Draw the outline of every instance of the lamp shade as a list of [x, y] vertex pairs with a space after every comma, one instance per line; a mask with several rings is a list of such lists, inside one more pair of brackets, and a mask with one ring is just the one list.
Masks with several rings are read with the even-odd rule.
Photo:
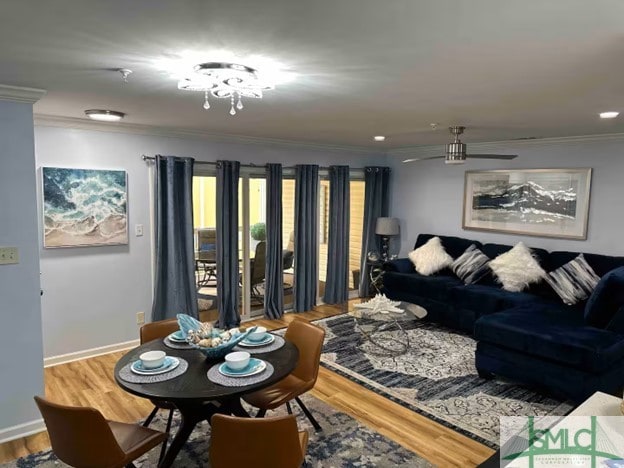
[[382, 236], [394, 236], [399, 235], [399, 222], [398, 218], [384, 217], [379, 217], [376, 221], [376, 226], [375, 233]]

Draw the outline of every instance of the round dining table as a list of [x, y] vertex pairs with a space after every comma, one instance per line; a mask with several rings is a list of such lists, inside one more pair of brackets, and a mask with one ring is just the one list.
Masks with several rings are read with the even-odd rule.
[[[281, 348], [267, 353], [256, 353], [252, 356], [266, 361], [273, 365], [274, 371], [270, 377], [258, 383], [238, 387], [224, 386], [210, 381], [207, 376], [208, 370], [217, 363], [224, 360], [209, 360], [197, 349], [173, 349], [166, 346], [162, 339], [157, 339], [130, 350], [116, 364], [114, 374], [117, 384], [124, 390], [134, 395], [152, 400], [173, 403], [181, 413], [181, 424], [158, 468], [170, 467], [198, 423], [205, 420], [209, 422], [212, 415], [219, 413], [245, 417], [250, 417], [242, 406], [240, 398], [244, 395], [269, 386], [281, 380], [293, 371], [297, 364], [299, 353], [295, 345], [287, 341]], [[142, 353], [153, 350], [164, 350], [168, 355], [182, 358], [188, 362], [188, 368], [182, 375], [163, 382], [147, 383], [131, 383], [120, 378], [119, 373], [127, 365], [137, 360]]]

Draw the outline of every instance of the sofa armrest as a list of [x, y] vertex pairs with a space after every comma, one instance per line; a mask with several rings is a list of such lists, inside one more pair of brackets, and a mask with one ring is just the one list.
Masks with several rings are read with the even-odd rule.
[[389, 272], [410, 273], [414, 273], [415, 269], [413, 263], [407, 258], [397, 259], [388, 261], [383, 264], [383, 270]]
[[607, 330], [615, 332], [624, 335], [624, 304], [617, 311], [608, 324], [606, 328]]

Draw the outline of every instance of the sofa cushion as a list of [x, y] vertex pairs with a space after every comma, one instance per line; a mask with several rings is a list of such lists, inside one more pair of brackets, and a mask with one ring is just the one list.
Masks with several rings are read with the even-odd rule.
[[511, 292], [485, 285], [480, 285], [469, 285], [452, 288], [449, 292], [449, 300], [453, 306], [459, 309], [465, 309], [474, 310], [478, 316], [497, 312], [522, 305], [534, 303], [539, 304], [543, 300], [527, 292]]
[[417, 272], [422, 275], [429, 276], [442, 270], [452, 265], [453, 259], [446, 251], [443, 246], [439, 237], [434, 237], [422, 246], [412, 251], [408, 254], [408, 258], [412, 261]]
[[624, 267], [614, 269], [600, 279], [593, 292], [586, 304], [584, 318], [587, 325], [603, 328], [607, 326], [613, 318], [618, 310], [624, 303]]
[[[596, 254], [584, 253], [583, 255], [588, 263], [596, 273], [600, 278], [613, 269], [624, 266], [624, 257], [609, 256]], [[554, 251], [549, 254], [547, 264], [545, 267], [547, 271], [552, 271], [558, 268], [572, 260], [578, 256], [580, 252]]]
[[547, 306], [533, 308], [518, 308], [480, 317], [475, 324], [475, 336], [477, 340], [495, 344], [503, 348], [514, 350], [596, 373], [603, 372], [611, 368], [614, 364], [624, 359], [624, 336], [617, 333], [584, 325], [582, 313], [562, 313]]
[[454, 259], [460, 256], [470, 245], [475, 244], [477, 248], [481, 248], [482, 244], [478, 241], [471, 240], [458, 237], [448, 236], [438, 236], [431, 234], [420, 234], [417, 239], [414, 249], [419, 248], [431, 239], [435, 237], [439, 237], [443, 246], [449, 255], [451, 255]]
[[550, 272], [545, 276], [545, 280], [552, 288], [565, 304], [572, 305], [584, 300], [588, 298], [600, 280], [594, 271], [584, 258], [583, 254], [579, 254], [576, 258], [567, 263], [555, 270]]
[[455, 286], [462, 285], [461, 281], [455, 277], [447, 276], [424, 276], [417, 273], [405, 273], [387, 272], [384, 276], [384, 289], [388, 291], [392, 294], [392, 291], [408, 291], [412, 295], [436, 300], [445, 301], [448, 296], [448, 290]]
[[494, 259], [490, 261], [489, 266], [505, 290], [515, 292], [519, 292], [527, 288], [532, 283], [537, 283], [543, 279], [546, 273], [540, 265], [537, 259], [533, 257], [531, 250], [524, 243], [520, 242], [509, 251], [498, 256]]
[[615, 314], [610, 321], [606, 328], [608, 330], [616, 332], [624, 335], [624, 305], [619, 307]]
[[407, 258], [401, 258], [399, 259], [391, 260], [387, 262], [383, 263], [383, 270], [388, 271], [404, 273], [414, 273], [415, 271], [413, 263]]
[[459, 278], [466, 284], [474, 284], [490, 271], [488, 264], [490, 260], [484, 253], [480, 251], [476, 245], [472, 244], [465, 252], [452, 263], [451, 268], [455, 275]]

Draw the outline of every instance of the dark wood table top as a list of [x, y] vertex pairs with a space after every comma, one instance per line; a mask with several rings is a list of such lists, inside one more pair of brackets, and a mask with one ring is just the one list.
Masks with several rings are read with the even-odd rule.
[[[150, 399], [184, 403], [211, 401], [240, 396], [269, 386], [281, 380], [293, 371], [297, 364], [299, 353], [295, 345], [287, 341], [282, 348], [268, 353], [255, 354], [251, 356], [267, 361], [274, 366], [274, 372], [271, 377], [259, 383], [240, 387], [227, 387], [211, 382], [207, 376], [208, 370], [215, 364], [224, 360], [208, 360], [200, 351], [195, 349], [181, 350], [168, 348], [160, 338], [133, 349], [124, 355], [115, 366], [114, 374], [117, 384], [126, 391], [132, 394]], [[119, 378], [119, 371], [126, 365], [138, 359], [141, 353], [153, 350], [163, 350], [169, 355], [185, 359], [188, 363], [188, 369], [184, 374], [164, 382], [140, 384], [127, 382]]]

